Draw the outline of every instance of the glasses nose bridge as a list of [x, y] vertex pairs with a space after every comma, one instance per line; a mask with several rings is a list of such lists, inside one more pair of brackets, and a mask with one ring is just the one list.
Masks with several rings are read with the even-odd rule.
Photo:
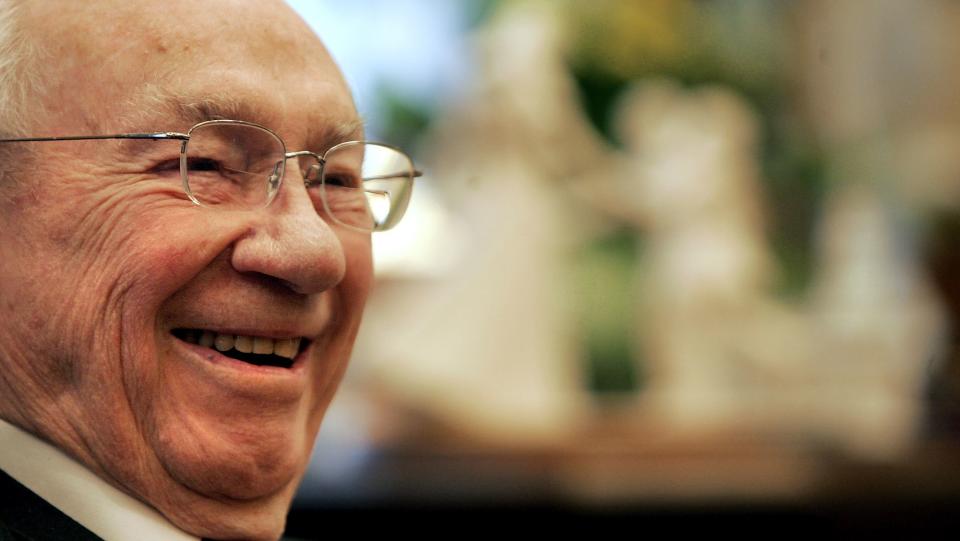
[[292, 158], [296, 158], [298, 163], [298, 169], [300, 169], [299, 159], [305, 156], [309, 156], [316, 162], [315, 165], [318, 166], [317, 179], [308, 179], [309, 171], [300, 170], [300, 174], [305, 184], [309, 185], [314, 181], [318, 180], [319, 176], [319, 169], [322, 169], [325, 162], [324, 157], [312, 151], [304, 150], [299, 151], [287, 152], [284, 155], [284, 161], [288, 160]]

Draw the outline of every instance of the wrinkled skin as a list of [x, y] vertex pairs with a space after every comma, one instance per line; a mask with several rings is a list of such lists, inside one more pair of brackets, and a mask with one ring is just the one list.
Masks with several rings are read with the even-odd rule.
[[[154, 163], [179, 155], [177, 141], [126, 147], [115, 141], [35, 144], [36, 157], [14, 181], [0, 188], [0, 416], [54, 443], [106, 480], [152, 506], [185, 531], [211, 538], [273, 539], [281, 535], [287, 509], [304, 470], [324, 412], [344, 372], [372, 279], [369, 235], [341, 230], [319, 215], [291, 159], [280, 194], [267, 209], [227, 212], [195, 206], [184, 196], [177, 179], [154, 173]], [[185, 131], [195, 122], [164, 103], [172, 95], [191, 102], [228, 97], [239, 119], [257, 122], [276, 130], [291, 150], [323, 151], [332, 128], [356, 125], [356, 110], [341, 75], [320, 42], [297, 16], [280, 2], [166, 0], [134, 3], [113, 0], [93, 2], [51, 1], [26, 3], [25, 21], [50, 59], [42, 74], [49, 86], [39, 98], [46, 107], [32, 116], [32, 135]], [[306, 336], [313, 342], [296, 369], [259, 368], [199, 354], [170, 334], [174, 328], [199, 328], [268, 336]]]

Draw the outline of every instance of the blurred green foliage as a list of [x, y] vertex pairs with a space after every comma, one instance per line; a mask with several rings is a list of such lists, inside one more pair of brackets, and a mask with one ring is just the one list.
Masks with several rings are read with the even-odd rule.
[[379, 134], [384, 140], [393, 141], [404, 147], [412, 147], [413, 143], [429, 128], [431, 120], [435, 115], [434, 105], [424, 103], [407, 98], [392, 91], [389, 86], [383, 86], [377, 89], [377, 100], [380, 105], [384, 133]]
[[584, 246], [574, 261], [575, 303], [585, 350], [584, 372], [587, 388], [597, 394], [626, 393], [637, 390], [643, 382], [642, 364], [633, 337], [637, 328], [635, 275], [641, 240], [636, 231], [629, 229], [621, 229], [597, 239]]
[[[618, 145], [612, 114], [623, 91], [634, 82], [651, 77], [672, 79], [686, 86], [721, 85], [737, 92], [753, 106], [761, 123], [760, 162], [765, 191], [768, 238], [780, 269], [778, 293], [786, 299], [798, 299], [807, 289], [813, 274], [814, 234], [817, 213], [826, 191], [825, 160], [794, 115], [787, 58], [789, 33], [787, 4], [762, 0], [726, 1], [648, 0], [642, 1], [598, 0], [584, 2], [565, 0], [563, 6], [570, 46], [566, 55], [587, 116], [597, 130], [614, 145]], [[633, 283], [641, 232], [623, 233], [595, 240], [582, 254], [580, 284], [583, 291], [581, 309], [587, 354], [586, 366], [590, 387], [594, 392], [629, 391], [642, 385], [642, 360], [636, 346], [636, 293]]]
[[612, 115], [622, 91], [636, 81], [649, 77], [669, 78], [691, 88], [706, 85], [720, 85], [740, 93], [756, 111], [761, 124], [760, 161], [768, 206], [768, 235], [781, 269], [780, 293], [787, 297], [797, 297], [806, 290], [812, 275], [813, 235], [817, 212], [826, 189], [825, 160], [796, 116], [790, 84], [794, 74], [789, 73], [790, 4], [763, 0], [721, 1], [667, 0], [597, 0], [590, 2], [562, 1], [570, 47], [567, 55], [573, 76], [578, 85], [587, 116], [599, 132], [613, 144], [618, 145]]

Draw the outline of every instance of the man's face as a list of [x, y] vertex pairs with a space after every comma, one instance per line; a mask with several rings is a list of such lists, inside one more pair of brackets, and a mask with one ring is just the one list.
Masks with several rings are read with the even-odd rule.
[[[317, 213], [291, 159], [280, 194], [268, 208], [229, 212], [193, 205], [182, 192], [178, 173], [167, 165], [179, 157], [178, 141], [35, 143], [36, 157], [14, 183], [0, 188], [0, 358], [4, 362], [3, 389], [16, 388], [16, 397], [5, 401], [3, 413], [64, 448], [104, 478], [153, 505], [184, 529], [211, 537], [275, 537], [307, 461], [322, 416], [345, 369], [372, 277], [369, 236], [334, 226]], [[43, 75], [50, 85], [44, 98], [49, 114], [38, 116], [31, 132], [44, 135], [186, 130], [201, 117], [222, 116], [257, 122], [277, 131], [290, 150], [323, 151], [357, 124], [355, 109], [341, 76], [318, 40], [286, 7], [259, 2], [27, 2], [26, 24], [56, 62]], [[273, 340], [303, 338], [292, 368], [252, 365], [183, 339], [199, 331]]]

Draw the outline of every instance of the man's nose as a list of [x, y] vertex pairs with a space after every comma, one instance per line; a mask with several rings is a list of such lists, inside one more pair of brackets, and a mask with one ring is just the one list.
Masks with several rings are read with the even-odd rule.
[[273, 202], [268, 206], [257, 211], [250, 228], [243, 237], [235, 243], [231, 258], [232, 268], [243, 273], [256, 273], [276, 279], [290, 289], [301, 294], [317, 293], [335, 286], [344, 278], [346, 263], [342, 244], [330, 225], [318, 214], [304, 185], [300, 172], [293, 159], [288, 165], [283, 184]]

